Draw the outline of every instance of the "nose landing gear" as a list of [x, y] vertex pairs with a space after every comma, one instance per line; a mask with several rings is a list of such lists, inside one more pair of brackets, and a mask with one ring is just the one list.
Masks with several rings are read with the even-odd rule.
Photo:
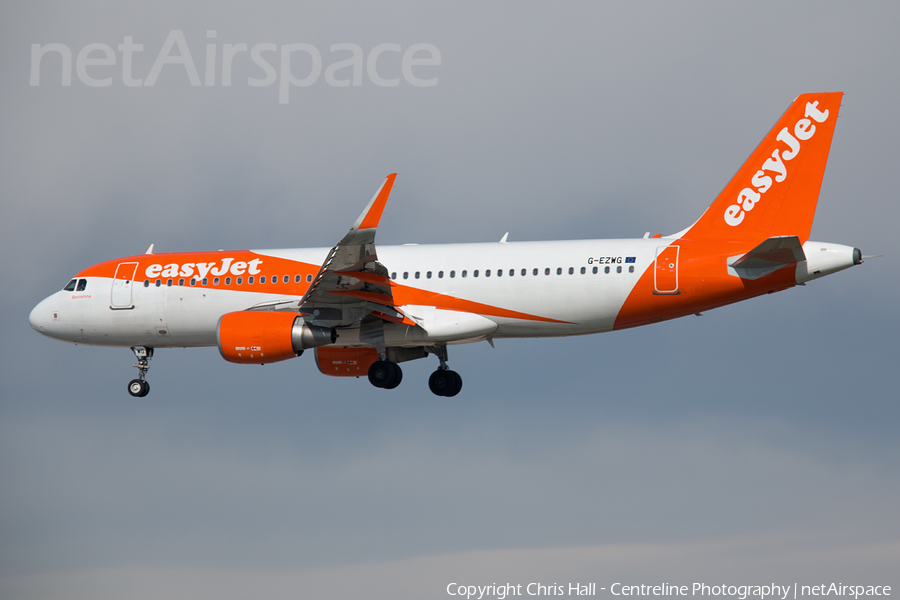
[[153, 355], [153, 348], [148, 348], [141, 346], [136, 346], [131, 348], [138, 362], [134, 365], [139, 371], [139, 377], [130, 381], [128, 385], [129, 394], [134, 397], [144, 397], [149, 393], [150, 387], [145, 378], [149, 368], [149, 362]]

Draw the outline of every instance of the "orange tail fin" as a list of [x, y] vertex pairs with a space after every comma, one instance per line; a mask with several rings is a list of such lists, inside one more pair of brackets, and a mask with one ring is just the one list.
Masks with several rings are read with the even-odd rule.
[[796, 235], [802, 244], [808, 239], [843, 93], [826, 93], [804, 94], [796, 99], [704, 214], [682, 237], [692, 239], [762, 240], [774, 236]]

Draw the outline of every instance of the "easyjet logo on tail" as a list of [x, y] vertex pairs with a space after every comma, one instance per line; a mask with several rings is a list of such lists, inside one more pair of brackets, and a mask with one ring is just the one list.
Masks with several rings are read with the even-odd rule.
[[773, 185], [773, 177], [768, 174], [774, 174], [774, 182], [781, 183], [787, 178], [787, 167], [785, 163], [796, 157], [801, 149], [801, 142], [811, 139], [816, 131], [816, 123], [822, 123], [829, 118], [829, 110], [819, 111], [818, 101], [806, 103], [804, 116], [795, 123], [792, 135], [788, 128], [784, 126], [775, 139], [785, 144], [788, 149], [776, 149], [755, 173], [751, 180], [752, 187], [745, 187], [739, 192], [735, 203], [726, 208], [724, 214], [725, 222], [730, 226], [737, 226], [743, 221], [746, 214], [754, 208], [761, 198]]

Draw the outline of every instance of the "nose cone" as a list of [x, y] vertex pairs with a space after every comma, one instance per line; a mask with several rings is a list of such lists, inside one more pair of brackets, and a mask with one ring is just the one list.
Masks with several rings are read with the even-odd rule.
[[36, 305], [29, 314], [29, 322], [32, 328], [41, 333], [46, 335], [47, 331], [47, 326], [51, 319], [51, 310], [48, 304], [48, 299], [45, 299]]

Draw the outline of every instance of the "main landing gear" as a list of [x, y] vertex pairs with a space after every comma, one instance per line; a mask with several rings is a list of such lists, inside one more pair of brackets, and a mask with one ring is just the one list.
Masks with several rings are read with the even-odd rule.
[[452, 397], [458, 394], [462, 387], [462, 380], [460, 374], [445, 367], [444, 369], [438, 368], [429, 378], [429, 389], [435, 394], [439, 396]]
[[461, 391], [462, 385], [462, 381], [461, 377], [457, 372], [450, 370], [446, 363], [447, 359], [447, 350], [446, 345], [442, 345], [429, 348], [428, 350], [439, 358], [440, 364], [438, 368], [429, 378], [429, 388], [435, 395], [447, 397], [452, 397], [457, 395]]
[[452, 397], [458, 394], [462, 387], [462, 380], [459, 374], [449, 369], [446, 363], [447, 359], [447, 350], [445, 345], [415, 349], [419, 352], [413, 356], [404, 356], [398, 353], [396, 349], [388, 348], [387, 354], [382, 354], [381, 358], [369, 367], [368, 376], [370, 383], [376, 387], [384, 389], [394, 389], [401, 383], [403, 374], [400, 367], [395, 360], [403, 361], [418, 358], [424, 358], [428, 352], [435, 355], [440, 359], [440, 366], [429, 378], [429, 389], [437, 396]]
[[377, 387], [385, 389], [393, 389], [397, 387], [402, 380], [402, 371], [398, 364], [385, 360], [379, 360], [372, 364], [368, 371], [368, 378], [371, 384]]
[[129, 394], [134, 397], [144, 397], [149, 393], [150, 387], [145, 378], [149, 368], [149, 361], [153, 355], [153, 348], [148, 348], [141, 346], [136, 346], [131, 348], [135, 355], [138, 361], [134, 366], [139, 369], [139, 377], [130, 381], [128, 385]]

